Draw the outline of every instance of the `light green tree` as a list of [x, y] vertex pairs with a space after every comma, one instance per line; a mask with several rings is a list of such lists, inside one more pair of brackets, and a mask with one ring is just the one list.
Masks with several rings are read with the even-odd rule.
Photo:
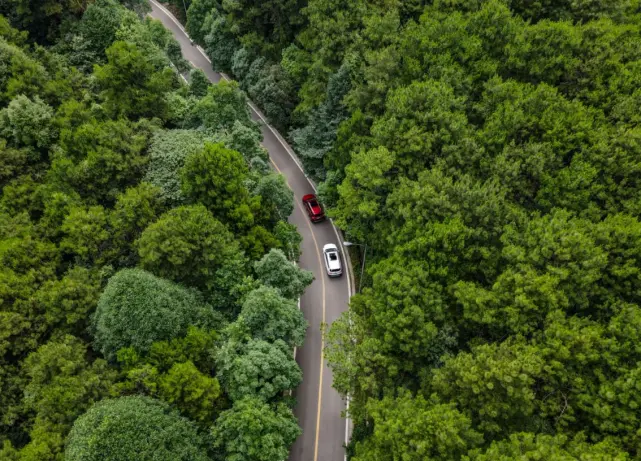
[[311, 284], [314, 278], [312, 272], [301, 269], [293, 262], [289, 261], [283, 252], [277, 249], [273, 249], [253, 265], [258, 279], [266, 285], [277, 289], [285, 298], [296, 299], [300, 297], [308, 285]]
[[[144, 461], [159, 459], [171, 459], [185, 461], [206, 461], [210, 459], [207, 453], [206, 442], [189, 420], [180, 416], [166, 404], [147, 397], [137, 396], [103, 400], [91, 408], [75, 422], [66, 443], [65, 458], [71, 461], [116, 461], [135, 458]], [[172, 431], [166, 431], [169, 426]]]
[[130, 346], [138, 353], [147, 352], [155, 341], [169, 340], [185, 334], [190, 325], [206, 328], [214, 328], [222, 326], [222, 318], [208, 305], [204, 303], [199, 293], [155, 276], [139, 269], [124, 269], [112, 276], [100, 297], [93, 321], [92, 329], [96, 346], [108, 360], [114, 360], [119, 349]]

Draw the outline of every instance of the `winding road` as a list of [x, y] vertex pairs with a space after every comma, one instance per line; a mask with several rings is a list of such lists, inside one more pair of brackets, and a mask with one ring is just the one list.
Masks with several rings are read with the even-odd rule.
[[[295, 413], [303, 432], [293, 445], [289, 461], [343, 461], [345, 457], [344, 445], [350, 434], [351, 428], [349, 422], [341, 417], [341, 412], [345, 409], [346, 403], [332, 387], [332, 373], [322, 356], [324, 345], [320, 325], [329, 325], [347, 309], [353, 287], [348, 274], [336, 279], [330, 279], [325, 272], [322, 257], [322, 247], [327, 243], [333, 243], [342, 248], [337, 230], [329, 220], [318, 224], [312, 224], [302, 206], [301, 197], [306, 194], [315, 192], [314, 185], [305, 175], [297, 158], [282, 136], [266, 122], [265, 118], [255, 106], [250, 103], [252, 118], [261, 124], [264, 146], [268, 151], [274, 168], [285, 176], [295, 198], [295, 207], [289, 221], [295, 225], [303, 238], [300, 266], [313, 272], [315, 280], [300, 299], [300, 306], [309, 324], [305, 344], [295, 352], [297, 361], [303, 371], [303, 381], [294, 394], [298, 402]], [[191, 42], [185, 30], [167, 9], [155, 1], [151, 0], [152, 10], [150, 16], [161, 21], [173, 34], [180, 44], [185, 58], [195, 67], [202, 69], [212, 82], [217, 83], [222, 79], [228, 80], [225, 75], [213, 71], [209, 60], [203, 51]]]

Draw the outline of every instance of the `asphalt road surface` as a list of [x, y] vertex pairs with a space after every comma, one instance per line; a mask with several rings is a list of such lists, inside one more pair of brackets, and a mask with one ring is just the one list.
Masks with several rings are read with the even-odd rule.
[[[321, 324], [331, 324], [343, 311], [347, 310], [352, 287], [347, 272], [340, 278], [331, 279], [326, 274], [322, 257], [322, 246], [332, 242], [342, 249], [337, 232], [329, 220], [318, 224], [312, 224], [303, 209], [301, 199], [303, 195], [314, 192], [313, 185], [308, 181], [291, 149], [277, 131], [266, 124], [264, 116], [252, 105], [252, 118], [262, 123], [263, 144], [268, 151], [274, 168], [285, 176], [295, 195], [295, 209], [289, 221], [296, 225], [303, 238], [300, 266], [313, 272], [316, 279], [302, 296], [300, 304], [309, 325], [305, 344], [296, 351], [296, 359], [303, 371], [303, 382], [295, 392], [298, 403], [295, 413], [304, 432], [291, 449], [289, 461], [343, 461], [345, 457], [344, 445], [350, 432], [349, 422], [340, 416], [345, 407], [345, 403], [337, 392], [331, 387], [332, 374], [322, 356], [323, 344], [321, 332]], [[214, 84], [226, 77], [212, 70], [211, 64], [203, 52], [191, 42], [185, 31], [164, 7], [151, 0], [152, 10], [151, 16], [162, 21], [180, 43], [184, 56], [195, 67], [202, 69]]]

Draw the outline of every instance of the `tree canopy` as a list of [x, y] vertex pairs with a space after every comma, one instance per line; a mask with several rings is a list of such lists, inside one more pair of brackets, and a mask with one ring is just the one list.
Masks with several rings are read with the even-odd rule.
[[109, 461], [122, 461], [134, 458], [142, 460], [190, 460], [205, 461], [211, 459], [207, 456], [205, 441], [191, 422], [181, 417], [167, 405], [147, 397], [123, 397], [116, 399], [107, 399], [96, 404], [76, 421], [70, 433], [65, 454], [66, 459], [82, 461], [102, 460]]
[[[638, 2], [481, 0], [477, 1], [357, 1], [309, 0], [303, 8], [291, 10], [283, 3], [278, 14], [289, 14], [291, 28], [278, 31], [279, 17], [265, 27], [247, 28], [270, 10], [271, 3], [249, 10], [195, 0], [187, 15], [190, 28], [211, 57], [215, 68], [233, 73], [251, 98], [281, 131], [286, 131], [306, 170], [318, 183], [318, 192], [330, 215], [350, 240], [368, 245], [362, 292], [352, 298], [349, 311], [329, 328], [327, 353], [337, 390], [351, 396], [350, 411], [356, 427], [347, 454], [352, 459], [638, 459], [639, 429], [635, 400], [630, 394], [639, 358], [622, 337], [637, 337], [623, 322], [638, 324], [640, 260], [637, 255], [640, 233], [638, 126], [641, 26]], [[282, 271], [263, 270], [276, 255], [270, 253], [254, 268], [258, 279], [294, 300], [297, 292]], [[271, 96], [278, 95], [281, 107], [275, 108]], [[435, 420], [442, 434], [431, 431]]]
[[[219, 352], [238, 339], [227, 331], [237, 331], [248, 348], [232, 377], [239, 388], [268, 400], [274, 413], [288, 398], [280, 391], [300, 383], [300, 371], [291, 357], [291, 345], [302, 343], [306, 324], [294, 306], [257, 280], [251, 263], [275, 248], [285, 248], [291, 261], [298, 257], [301, 237], [286, 221], [293, 207], [293, 196], [282, 191], [283, 179], [270, 173], [260, 130], [251, 119], [245, 95], [236, 83], [210, 85], [205, 73], [195, 71], [190, 85], [177, 72], [190, 69], [174, 36], [158, 21], [145, 16], [151, 10], [147, 0], [100, 0], [78, 3], [11, 0], [0, 3], [0, 459], [28, 461], [163, 459], [208, 460], [227, 456], [208, 434], [221, 415], [234, 404], [217, 363]], [[291, 414], [280, 422], [290, 436], [280, 436], [275, 453], [286, 453], [299, 430]], [[193, 184], [183, 193], [183, 170], [217, 190], [211, 197]], [[247, 304], [247, 325], [238, 316], [250, 293], [269, 290], [264, 304]], [[269, 359], [269, 367], [244, 379], [242, 375], [258, 358]], [[263, 400], [253, 400], [245, 411], [263, 413]], [[272, 307], [284, 316], [258, 325]], [[215, 145], [216, 157], [198, 157], [209, 145]], [[244, 440], [260, 446], [256, 432]], [[248, 212], [234, 214], [236, 201]], [[263, 195], [278, 192], [271, 202]]]

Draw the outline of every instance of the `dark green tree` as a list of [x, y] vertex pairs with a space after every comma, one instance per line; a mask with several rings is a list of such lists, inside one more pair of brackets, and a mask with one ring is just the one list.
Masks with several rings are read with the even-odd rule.
[[157, 117], [164, 120], [167, 116], [167, 106], [164, 96], [171, 88], [174, 76], [171, 70], [166, 68], [161, 71], [155, 71], [152, 65], [136, 46], [128, 42], [117, 41], [106, 50], [108, 63], [103, 66], [95, 66], [94, 73], [96, 81], [100, 88], [104, 106], [108, 113], [114, 117], [129, 117], [135, 119], [142, 117]]
[[193, 205], [173, 209], [163, 215], [146, 229], [137, 243], [141, 266], [159, 276], [198, 288], [213, 297], [217, 293], [228, 296], [235, 286], [241, 283], [244, 272], [244, 259], [231, 233], [202, 205]]
[[205, 73], [200, 69], [192, 69], [190, 73], [190, 93], [196, 97], [200, 98], [205, 96], [211, 83]]
[[248, 173], [248, 168], [242, 156], [237, 152], [226, 148], [221, 144], [215, 144], [207, 143], [202, 151], [195, 153], [187, 158], [181, 173], [183, 194], [192, 201], [202, 203], [219, 219], [233, 229], [242, 230], [250, 229], [254, 223], [254, 215], [251, 210], [260, 208], [260, 200], [256, 197], [251, 197], [245, 185]]

